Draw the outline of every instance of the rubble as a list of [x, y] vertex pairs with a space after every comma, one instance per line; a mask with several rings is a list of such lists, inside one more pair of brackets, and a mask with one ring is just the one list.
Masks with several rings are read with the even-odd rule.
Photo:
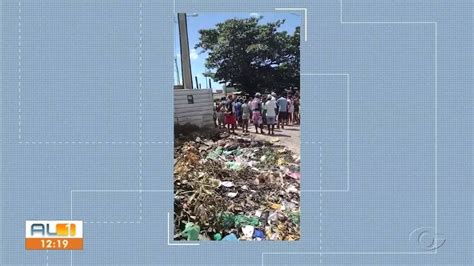
[[271, 139], [267, 142], [257, 141], [249, 137], [244, 137], [225, 134], [213, 139], [207, 139], [200, 137], [193, 140], [175, 141], [175, 150], [174, 185], [175, 191], [174, 205], [175, 211], [175, 240], [228, 240], [232, 241], [239, 240], [300, 240], [300, 174], [299, 157], [280, 145], [276, 139]]

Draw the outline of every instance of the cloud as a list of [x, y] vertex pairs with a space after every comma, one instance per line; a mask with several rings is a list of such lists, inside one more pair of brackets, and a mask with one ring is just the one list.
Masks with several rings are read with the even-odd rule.
[[198, 59], [199, 56], [197, 50], [195, 49], [191, 49], [190, 52], [190, 58], [191, 60], [195, 60]]
[[261, 15], [258, 13], [250, 13], [250, 17], [256, 18], [260, 18]]

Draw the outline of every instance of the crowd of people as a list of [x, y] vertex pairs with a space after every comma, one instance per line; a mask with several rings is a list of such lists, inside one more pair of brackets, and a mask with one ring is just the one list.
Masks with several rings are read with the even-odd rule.
[[269, 134], [274, 135], [275, 126], [284, 129], [285, 126], [292, 125], [296, 125], [300, 123], [300, 99], [299, 95], [288, 94], [285, 98], [284, 94], [279, 96], [275, 93], [264, 95], [257, 93], [253, 97], [228, 95], [215, 102], [215, 117], [216, 125], [221, 128], [227, 128], [228, 132], [235, 134], [235, 130], [241, 127], [244, 133], [249, 133], [249, 124], [253, 124], [255, 128], [256, 133], [264, 134], [265, 125]]

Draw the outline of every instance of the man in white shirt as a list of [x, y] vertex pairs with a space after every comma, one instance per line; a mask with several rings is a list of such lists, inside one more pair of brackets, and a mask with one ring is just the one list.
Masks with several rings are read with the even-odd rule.
[[265, 104], [266, 112], [266, 118], [268, 130], [268, 134], [270, 134], [274, 135], [274, 131], [276, 119], [276, 115], [277, 105], [275, 99], [270, 95], [268, 95], [267, 100]]

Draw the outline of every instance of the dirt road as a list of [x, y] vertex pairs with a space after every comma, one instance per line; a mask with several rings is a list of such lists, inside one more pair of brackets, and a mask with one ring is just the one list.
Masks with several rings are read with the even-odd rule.
[[[301, 138], [300, 129], [299, 125], [284, 126], [286, 127], [283, 129], [275, 129], [275, 135], [261, 134], [256, 134], [253, 126], [249, 126], [250, 135], [255, 137], [258, 140], [270, 140], [276, 138], [280, 140], [277, 144], [287, 147], [288, 149], [297, 154], [300, 155]], [[237, 132], [238, 134], [242, 134], [240, 128]], [[264, 133], [268, 132], [265, 126]]]

